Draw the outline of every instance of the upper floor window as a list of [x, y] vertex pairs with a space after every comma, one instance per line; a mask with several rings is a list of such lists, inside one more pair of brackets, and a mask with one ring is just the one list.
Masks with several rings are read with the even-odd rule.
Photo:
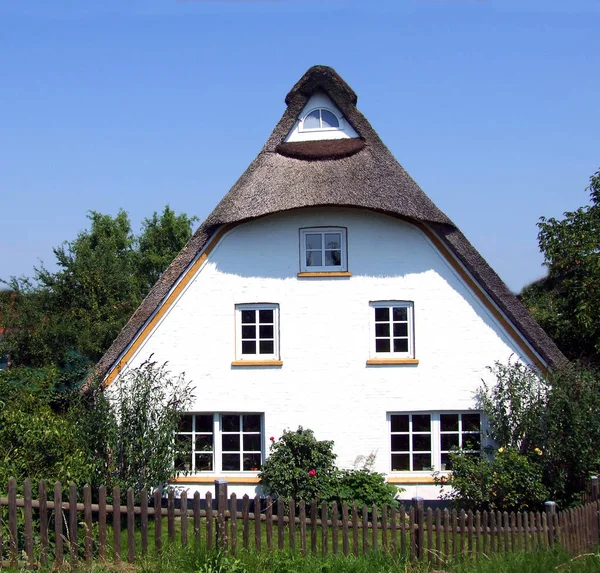
[[371, 303], [372, 310], [371, 341], [371, 353], [372, 357], [389, 358], [414, 358], [413, 303], [404, 301], [382, 301]]
[[308, 228], [300, 230], [300, 239], [301, 247], [300, 266], [302, 272], [339, 271], [347, 271], [347, 262], [346, 229], [338, 227], [333, 227], [329, 228]]
[[313, 110], [305, 116], [300, 125], [300, 131], [332, 130], [338, 130], [342, 128], [342, 120], [331, 111], [325, 108], [318, 108]]
[[236, 354], [238, 360], [279, 360], [279, 308], [277, 304], [265, 304], [244, 304], [236, 305]]

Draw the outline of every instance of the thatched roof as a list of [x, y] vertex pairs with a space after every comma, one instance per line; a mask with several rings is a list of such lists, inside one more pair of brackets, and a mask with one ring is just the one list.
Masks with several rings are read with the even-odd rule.
[[[259, 154], [228, 193], [224, 197], [162, 276], [98, 364], [98, 371], [101, 376], [109, 371], [162, 302], [178, 279], [221, 225], [241, 222], [267, 215], [298, 208], [320, 206], [337, 206], [365, 208], [428, 225], [467, 269], [523, 336], [551, 368], [564, 361], [563, 355], [521, 304], [446, 215], [438, 209], [396, 160], [356, 106], [357, 95], [333, 69], [323, 66], [316, 66], [309, 69], [286, 96], [287, 109]], [[284, 143], [310, 96], [319, 92], [327, 94], [361, 138], [357, 139]]]

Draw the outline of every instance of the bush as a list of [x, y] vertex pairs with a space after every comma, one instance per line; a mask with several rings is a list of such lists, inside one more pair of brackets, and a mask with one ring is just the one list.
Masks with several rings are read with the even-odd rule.
[[373, 504], [380, 506], [385, 504], [397, 506], [397, 502], [395, 496], [403, 490], [393, 485], [386, 483], [385, 475], [372, 471], [368, 468], [364, 467], [360, 469], [339, 470], [337, 477], [337, 486], [331, 501], [335, 501], [339, 503], [355, 503], [360, 506], [365, 505], [369, 506]]

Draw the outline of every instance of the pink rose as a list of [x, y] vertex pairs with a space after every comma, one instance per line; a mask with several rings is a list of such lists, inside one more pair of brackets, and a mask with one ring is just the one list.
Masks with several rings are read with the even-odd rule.
[[310, 469], [312, 470], [309, 470], [308, 475], [311, 477], [315, 477], [316, 475], [316, 471], [314, 469]]
[[270, 439], [270, 441], [274, 441], [276, 439], [272, 436], [268, 439]]

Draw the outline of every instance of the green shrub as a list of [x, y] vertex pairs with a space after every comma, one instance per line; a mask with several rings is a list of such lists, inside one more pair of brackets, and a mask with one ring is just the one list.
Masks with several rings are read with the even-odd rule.
[[386, 483], [385, 475], [372, 471], [368, 468], [364, 467], [360, 469], [354, 469], [342, 470], [338, 472], [336, 487], [332, 500], [341, 503], [345, 502], [350, 504], [355, 503], [360, 506], [365, 505], [370, 506], [373, 504], [380, 506], [385, 504], [397, 506], [397, 500], [394, 498], [403, 490], [393, 485]]

